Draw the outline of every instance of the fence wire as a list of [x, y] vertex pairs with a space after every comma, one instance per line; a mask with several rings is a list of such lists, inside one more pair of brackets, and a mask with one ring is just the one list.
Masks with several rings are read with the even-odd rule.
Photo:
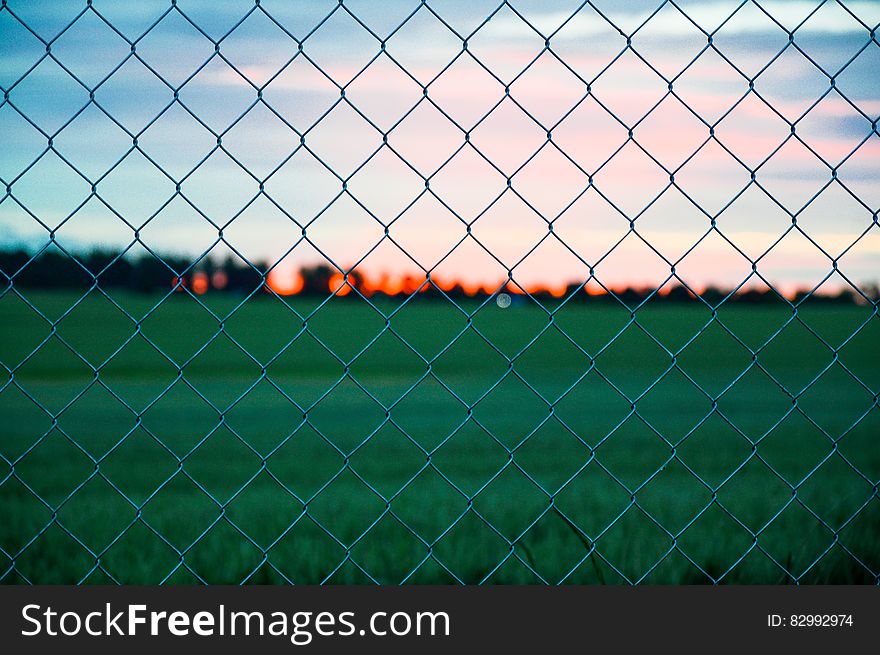
[[[877, 473], [842, 448], [847, 435], [870, 424], [878, 409], [876, 378], [866, 379], [839, 354], [877, 322], [877, 296], [850, 278], [840, 260], [878, 232], [877, 207], [861, 188], [851, 188], [838, 171], [877, 138], [877, 102], [851, 98], [837, 81], [863, 55], [876, 56], [878, 26], [866, 23], [855, 3], [831, 0], [811, 4], [796, 24], [782, 24], [776, 11], [783, 3], [744, 1], [711, 5], [724, 11], [711, 28], [703, 20], [705, 6], [668, 0], [646, 10], [635, 25], [617, 25], [614, 10], [588, 0], [559, 12], [552, 29], [532, 21], [519, 2], [495, 3], [467, 25], [451, 19], [447, 2], [416, 1], [384, 31], [363, 16], [363, 5], [340, 0], [324, 7], [308, 29], [293, 29], [270, 2], [254, 1], [222, 34], [206, 28], [184, 1], [169, 0], [133, 33], [118, 27], [118, 15], [108, 3], [81, 2], [75, 14], [54, 26], [53, 36], [37, 25], [26, 4], [3, 0], [0, 20], [4, 30], [25, 31], [44, 51], [24, 67], [14, 40], [6, 48], [0, 110], [14, 114], [39, 134], [44, 147], [11, 172], [4, 172], [0, 209], [14, 210], [32, 225], [40, 225], [45, 238], [17, 268], [4, 271], [0, 300], [16, 298], [39, 320], [44, 334], [24, 357], [2, 361], [0, 395], [20, 394], [50, 423], [47, 430], [33, 430], [24, 450], [4, 449], [0, 487], [17, 498], [36, 502], [47, 518], [33, 534], [25, 526], [17, 541], [2, 542], [2, 579], [7, 582], [39, 582], [41, 566], [60, 566], [39, 543], [59, 529], [89, 563], [71, 582], [133, 579], [129, 572], [106, 564], [113, 549], [128, 533], [161, 543], [174, 553], [175, 563], [145, 581], [167, 582], [183, 571], [202, 583], [211, 578], [193, 560], [197, 547], [217, 526], [229, 527], [224, 549], [233, 560], [241, 548], [257, 550], [256, 562], [235, 583], [259, 581], [258, 570], [271, 569], [274, 581], [301, 581], [288, 573], [277, 544], [305, 522], [321, 531], [340, 554], [328, 565], [316, 564], [312, 581], [330, 582], [344, 567], [373, 582], [409, 582], [429, 563], [449, 582], [486, 582], [513, 562], [542, 583], [582, 580], [577, 572], [589, 566], [601, 582], [616, 573], [616, 580], [635, 584], [652, 578], [672, 557], [682, 560], [699, 574], [695, 579], [718, 584], [756, 555], [768, 561], [781, 580], [798, 583], [826, 566], [829, 554], [841, 554], [862, 580], [879, 583], [877, 546], [854, 546], [844, 536], [847, 529], [877, 512]], [[337, 453], [338, 467], [322, 476], [312, 493], [303, 496], [277, 480], [281, 502], [299, 506], [272, 539], [255, 538], [228, 510], [260, 475], [273, 472], [273, 455], [251, 449], [258, 456], [250, 476], [229, 497], [212, 491], [211, 485], [190, 472], [190, 460], [218, 429], [229, 429], [247, 447], [247, 434], [239, 434], [226, 418], [262, 382], [270, 382], [290, 406]], [[394, 226], [420, 197], [430, 196], [457, 221], [455, 242], [446, 250], [440, 262], [466, 245], [475, 245], [505, 271], [507, 277], [476, 295], [476, 303], [435, 285], [437, 265], [427, 266], [411, 257], [412, 267], [422, 270], [416, 284], [392, 307], [355, 281], [355, 273], [385, 242], [406, 251], [406, 244], [395, 242]], [[176, 465], [144, 498], [127, 492], [119, 477], [106, 474], [106, 461], [141, 429], [163, 445], [163, 434], [149, 431], [145, 415], [181, 381], [217, 413], [218, 424], [201, 435], [185, 456], [168, 446]], [[472, 490], [458, 485], [448, 470], [436, 464], [445, 445], [468, 421], [479, 423], [475, 410], [488, 395], [514, 377], [528, 388], [545, 408], [546, 416], [521, 427], [525, 436], [511, 444], [495, 436], [487, 423], [478, 426], [503, 449], [506, 461]], [[265, 284], [284, 258], [308, 245], [334, 268], [336, 286], [309, 308], [284, 304], [300, 326], [274, 354], [254, 354], [226, 328], [248, 306], [267, 293], [283, 299], [276, 286]], [[227, 404], [218, 404], [187, 377], [193, 362], [220, 337], [227, 338], [261, 373]], [[105, 374], [117, 355], [142, 338], [174, 368], [173, 381], [147, 403], [136, 404], [117, 393]], [[88, 297], [101, 296], [128, 320], [129, 336], [100, 359], [83, 356], [75, 343], [67, 342], [61, 326]], [[184, 295], [215, 318], [215, 331], [186, 359], [170, 355], [142, 327], [167, 304]], [[148, 506], [168, 486], [185, 476], [214, 509], [212, 519], [187, 544], [169, 538], [148, 519]], [[213, 154], [223, 153], [259, 190], [227, 219], [187, 197], [185, 182], [207, 166]], [[377, 427], [356, 436], [357, 447], [340, 449], [310, 416], [343, 383], [355, 386], [384, 416]], [[567, 208], [588, 191], [599, 195], [623, 222], [621, 237], [601, 254], [580, 253], [557, 229]], [[149, 226], [173, 201], [182, 200], [210, 226], [215, 236], [183, 270], [148, 239]], [[479, 225], [500, 198], [514, 194], [546, 223], [543, 236], [512, 260], [482, 240]], [[549, 420], [583, 444], [583, 462], [559, 485], [545, 485], [517, 462], [520, 453]], [[435, 369], [444, 353], [470, 334], [505, 363], [503, 371], [475, 401], [462, 397]], [[454, 398], [466, 419], [427, 448], [398, 420], [398, 408], [427, 379]], [[171, 192], [145, 221], [102, 196], [102, 183], [130, 158], [141, 157], [170, 185]], [[59, 409], [32, 392], [27, 376], [21, 374], [50, 342], [60, 343], [86, 369], [91, 380]], [[60, 222], [34, 208], [16, 190], [44, 158], [56, 157], [89, 188], [86, 198], [69, 207]], [[518, 186], [519, 174], [549, 149], [560, 156], [584, 177], [578, 196], [556, 213], [533, 205]], [[335, 376], [312, 402], [304, 402], [272, 379], [271, 364], [302, 339], [313, 339], [333, 362]], [[362, 200], [355, 184], [373, 160], [391, 151], [424, 186], [396, 215], [384, 215]], [[290, 223], [294, 235], [268, 268], [228, 237], [236, 221], [254, 202], [267, 199]], [[293, 157], [308, 152], [339, 184], [320, 206], [305, 216], [273, 197], [272, 178]], [[398, 328], [403, 313], [428, 286], [461, 320], [461, 331], [433, 357], [408, 344], [406, 332]], [[498, 165], [472, 135], [511, 102], [545, 136], [536, 148], [515, 166]], [[390, 425], [408, 439], [424, 461], [396, 488], [376, 484], [354, 464], [355, 454]], [[143, 312], [134, 311], [103, 285], [109, 271], [137, 248], [164, 264], [169, 288]], [[710, 410], [682, 435], [667, 434], [642, 412], [640, 403], [671, 376], [682, 376], [700, 393]], [[130, 242], [97, 270], [59, 234], [97, 202], [130, 232]], [[351, 199], [383, 232], [378, 242], [365, 244], [356, 261], [341, 261], [313, 235], [330, 206]], [[549, 332], [559, 335], [585, 362], [578, 378], [560, 394], [550, 394], [518, 372], [519, 361]], [[390, 401], [355, 372], [358, 361], [383, 339], [393, 335], [420, 363], [424, 373]], [[517, 268], [547, 240], [560, 242], [589, 273], [549, 305], [541, 292], [520, 281]], [[27, 460], [52, 434], [59, 434], [90, 462], [90, 472], [57, 496], [46, 498], [26, 470]], [[114, 432], [114, 446], [96, 454], [83, 436], [64, 430], [64, 417], [99, 386], [127, 411], [133, 427]], [[56, 145], [84, 111], [97, 111], [126, 135], [125, 151], [96, 171]], [[747, 365], [719, 388], [705, 388], [680, 362], [688, 347], [709, 331], [719, 331], [748, 353]], [[793, 416], [823, 435], [827, 441], [823, 457], [802, 478], [784, 475], [777, 463], [762, 455], [763, 442]], [[588, 165], [571, 153], [554, 136], [584, 103], [595, 103], [625, 138], [600, 161]], [[603, 463], [602, 445], [621, 439], [620, 429], [627, 421], [641, 421], [667, 451], [654, 473], [634, 483]], [[748, 274], [713, 300], [679, 270], [687, 257], [707, 241], [720, 238], [750, 266]], [[405, 128], [410, 117], [429, 104], [453, 130], [458, 145], [427, 171], [394, 148], [394, 134]], [[664, 263], [666, 274], [636, 302], [601, 277], [601, 266], [626, 239], [636, 239]], [[424, 476], [438, 476], [458, 493], [461, 511], [451, 517], [439, 534], [422, 534], [418, 523], [395, 511], [395, 501]], [[626, 410], [596, 441], [580, 425], [568, 425], [559, 408], [566, 396], [584, 378], [599, 376]], [[165, 100], [139, 130], [117, 117], [101, 94], [136, 61], [161, 85]], [[332, 525], [312, 510], [339, 476], [352, 474], [380, 502], [354, 538], [336, 534]], [[87, 279], [87, 293], [78, 294], [55, 315], [37, 301], [21, 279], [49, 251], [62, 253]], [[791, 404], [766, 427], [749, 429], [719, 407], [723, 396], [756, 371], [770, 379]], [[787, 218], [778, 238], [756, 253], [726, 231], [723, 216], [742, 196], [758, 190]], [[657, 245], [639, 220], [671, 190], [681, 194], [705, 221], [694, 242], [681, 245], [677, 257]], [[319, 316], [345, 285], [348, 302], [355, 298], [370, 307], [383, 325], [352, 353], [339, 353], [318, 325]], [[306, 61], [337, 97], [330, 105], [304, 123], [274, 105], [267, 90], [286, 72]], [[62, 518], [65, 507], [97, 479], [122, 503], [123, 526], [97, 546]], [[232, 253], [256, 276], [257, 284], [221, 312], [188, 282], [221, 246]], [[755, 103], [785, 125], [787, 134], [756, 162], [719, 137], [718, 126], [744, 104]], [[663, 353], [665, 363], [646, 387], [635, 393], [596, 362], [633, 328]], [[779, 288], [761, 265], [790, 234], [804, 238], [825, 261], [826, 273], [796, 296]], [[176, 161], [170, 166], [143, 146], [144, 134], [171, 111], [183, 111], [193, 128], [209, 133], [214, 145], [194, 162]], [[462, 152], [493, 169], [504, 182], [498, 193], [471, 212], [461, 210], [434, 182]], [[720, 497], [743, 471], [757, 463], [784, 485], [788, 498], [756, 524], [741, 519]], [[628, 319], [603, 346], [584, 345], [557, 317], [588, 287], [625, 313]], [[844, 430], [828, 430], [800, 402], [829, 369], [839, 371], [867, 400]], [[690, 467], [680, 453], [695, 433], [718, 420], [748, 445], [749, 453], [718, 478]], [[802, 386], [794, 386], [764, 363], [764, 355], [787, 327], [802, 328], [830, 359]], [[643, 141], [641, 128], [673, 97], [703, 133], [691, 151], [674, 166]], [[293, 143], [280, 162], [266, 171], [250, 165], [227, 143], [239, 123], [257, 115], [281, 122]], [[845, 228], [846, 246], [832, 249], [813, 236], [799, 220], [826, 190], [833, 188], [863, 209], [868, 219], [856, 229]], [[870, 127], [848, 151], [831, 156], [798, 128], [810, 121], [812, 111], [831, 95]], [[663, 172], [664, 184], [637, 211], [603, 189], [603, 173], [633, 148]], [[745, 70], [718, 39], [745, 12], [757, 12], [785, 42], [757, 71]], [[709, 501], [697, 505], [683, 525], [668, 525], [643, 499], [651, 493], [651, 482], [671, 465], [683, 467]], [[795, 52], [825, 86], [792, 116], [761, 90], [761, 78], [775, 64]], [[833, 341], [803, 318], [803, 309], [829, 280], [842, 281], [863, 316], [855, 331]], [[220, 124], [187, 103], [185, 89], [218, 66], [246, 86], [250, 100], [238, 113]], [[781, 200], [763, 173], [795, 143], [820, 165], [825, 180], [796, 208]], [[859, 483], [859, 503], [839, 521], [817, 511], [798, 493], [824, 464], [833, 460]], [[389, 67], [419, 88], [417, 99], [401, 107], [394, 121], [378, 121], [350, 90], [379, 66]], [[520, 300], [541, 311], [546, 324], [513, 355], [496, 346], [495, 336], [479, 327], [478, 314], [496, 303], [500, 308]], [[602, 475], [626, 497], [614, 515], [588, 528], [557, 501], [578, 475]], [[455, 109], [432, 94], [450, 70], [465, 63], [496, 84], [498, 99], [483, 114], [464, 121]], [[178, 80], [142, 52], [141, 45], [174, 20], [199, 33], [207, 52]], [[491, 509], [478, 508], [478, 496], [509, 469], [518, 469], [524, 496], [535, 492], [543, 499], [514, 533], [497, 528]], [[634, 58], [666, 89], [644, 109], [629, 107], [625, 117], [602, 94], [602, 81], [622, 59]], [[579, 95], [559, 107], [551, 120], [518, 98], [516, 83], [547, 59], [578, 83]], [[709, 149], [720, 151], [746, 183], [716, 208], [680, 183], [680, 175]], [[788, 317], [755, 343], [727, 324], [720, 313], [757, 283], [769, 291]], [[412, 23], [429, 20], [437, 37], [457, 43], [457, 52], [427, 78], [413, 72], [395, 50], [395, 37]], [[123, 46], [101, 76], [79, 74], [59, 45], [76, 26], [90, 20]], [[716, 568], [682, 545], [689, 530], [706, 516], [719, 514], [749, 536], [735, 557]], [[696, 326], [681, 325], [688, 334], [672, 348], [643, 319], [645, 308], [674, 284], [709, 318]], [[281, 35], [288, 53], [266, 79], [226, 54], [226, 46], [257, 16], [275, 40]], [[800, 38], [831, 7], [861, 29], [861, 46], [829, 67]], [[707, 58], [735, 77], [744, 91], [725, 96], [725, 107], [710, 112], [691, 106], [676, 84]], [[765, 547], [764, 536], [792, 508], [798, 508], [801, 525], [820, 529], [825, 546], [801, 567]], [[603, 537], [632, 518], [658, 531], [667, 543], [646, 565], [634, 570], [603, 549]], [[315, 143], [318, 132], [342, 106], [360, 118], [359, 127], [379, 143], [345, 171], [333, 163], [344, 142], [328, 147]], [[312, 55], [325, 24], [345, 16], [349, 38], [368, 40], [373, 54], [347, 76]], [[673, 16], [701, 43], [685, 66], [670, 70], [657, 64], [656, 52], [642, 52], [639, 36]], [[440, 554], [440, 544], [455, 540], [456, 527], [471, 520], [503, 542], [500, 554], [482, 556], [484, 565], [476, 579], [456, 569], [455, 558]], [[364, 545], [381, 550], [374, 528], [391, 520], [417, 545], [421, 555], [392, 579], [361, 558]], [[487, 60], [475, 45], [481, 34], [502, 19], [515, 23], [517, 39], [536, 39], [539, 45], [522, 69], [510, 71], [510, 61]], [[550, 576], [528, 540], [548, 516], [558, 517], [580, 545], [580, 555]], [[15, 91], [29, 83], [42, 63], [55, 63], [86, 99], [72, 108], [53, 105], [54, 88], [41, 88], [40, 115], [50, 115], [53, 123], [36, 116]], [[614, 50], [597, 72], [587, 73], [571, 59], [572, 48], [591, 46], [588, 32], [571, 46], [557, 48], [558, 36], [587, 16], [617, 40]], [[5, 500], [4, 522], [24, 526]], [[423, 512], [431, 514], [432, 495], [423, 496]], [[14, 415], [2, 419], [8, 437]], [[793, 546], [798, 539], [798, 527], [789, 535]], [[28, 553], [40, 554], [41, 562], [34, 563]]]

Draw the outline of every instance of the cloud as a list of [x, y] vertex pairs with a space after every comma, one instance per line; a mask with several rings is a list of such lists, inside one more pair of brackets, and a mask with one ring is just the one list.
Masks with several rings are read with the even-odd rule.
[[[740, 2], [707, 2], [688, 6], [686, 12], [689, 19], [708, 32], [714, 31], [734, 13], [734, 18], [724, 25], [723, 30], [726, 34], [750, 35], [780, 31], [773, 18], [788, 29], [796, 27], [817, 7], [817, 3], [803, 0], [763, 0], [759, 6], [765, 11], [750, 11], [755, 7], [749, 3], [739, 10]], [[645, 29], [655, 36], [676, 37], [693, 35], [697, 28], [677, 12], [671, 11], [661, 12], [651, 18], [651, 10], [636, 12], [618, 9], [605, 13], [611, 22], [620, 27], [640, 25], [650, 17]], [[849, 34], [858, 32], [868, 36], [868, 30], [845, 11], [824, 13], [820, 16], [814, 16], [798, 29], [798, 33]], [[609, 34], [609, 23], [595, 12], [581, 9], [553, 38], [569, 40]], [[534, 31], [517, 16], [509, 13], [498, 15], [492, 22], [492, 36], [503, 39], [520, 39], [524, 37], [534, 37]], [[880, 8], [877, 3], [864, 0], [855, 0], [846, 2], [846, 8], [867, 24], [874, 25], [880, 18]], [[548, 12], [529, 18], [530, 22], [546, 25], [561, 26], [572, 14], [563, 12]]]

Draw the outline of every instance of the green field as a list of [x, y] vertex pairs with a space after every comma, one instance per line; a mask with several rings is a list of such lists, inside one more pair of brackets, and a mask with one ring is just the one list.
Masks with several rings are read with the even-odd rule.
[[534, 303], [501, 309], [493, 303], [416, 301], [333, 299], [307, 319], [317, 301], [256, 297], [228, 316], [241, 299], [223, 294], [201, 298], [213, 313], [181, 293], [150, 310], [160, 298], [115, 293], [115, 299], [141, 326], [96, 292], [74, 307], [78, 294], [23, 292], [58, 330], [10, 292], [0, 298], [0, 361], [3, 365], [0, 396], [0, 574], [6, 583], [194, 582], [491, 583], [690, 583], [875, 582], [880, 566], [879, 446], [880, 322], [869, 307], [820, 303], [803, 305], [796, 318], [786, 306], [722, 306], [713, 322], [710, 310], [695, 304], [647, 303], [632, 324], [629, 310], [601, 301], [565, 305], [553, 317]]

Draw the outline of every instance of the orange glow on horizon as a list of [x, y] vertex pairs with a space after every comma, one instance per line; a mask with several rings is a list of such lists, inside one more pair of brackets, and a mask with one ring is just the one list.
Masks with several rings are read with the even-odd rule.
[[207, 274], [201, 271], [195, 273], [192, 278], [191, 287], [196, 294], [201, 295], [207, 292], [209, 288], [209, 282]]
[[[619, 294], [631, 289], [648, 293], [651, 287], [630, 287], [622, 285], [610, 285], [603, 287], [594, 279], [584, 282], [572, 281], [550, 285], [538, 283], [522, 284], [512, 280], [504, 283], [477, 282], [444, 278], [421, 276], [417, 277], [411, 274], [395, 275], [384, 273], [371, 277], [361, 272], [352, 271], [347, 274], [337, 272], [328, 279], [327, 288], [330, 294], [341, 297], [350, 295], [355, 291], [367, 298], [377, 293], [391, 296], [420, 294], [438, 290], [444, 293], [458, 292], [470, 297], [495, 294], [502, 291], [514, 295], [545, 296], [561, 299], [574, 292], [582, 292], [589, 296], [604, 296], [610, 293]], [[280, 296], [296, 295], [304, 291], [305, 283], [303, 277], [298, 271], [283, 273], [274, 268], [267, 277], [266, 286]], [[207, 290], [209, 278], [203, 273], [195, 273], [191, 281], [182, 278], [179, 283], [200, 294]], [[660, 296], [668, 296], [677, 285], [666, 284], [655, 292]], [[706, 285], [691, 284], [691, 291], [698, 295], [706, 291]], [[794, 298], [796, 287], [786, 287], [781, 290], [787, 298]], [[178, 282], [176, 278], [172, 282], [173, 286]]]
[[[412, 275], [394, 276], [384, 273], [377, 278], [371, 278], [362, 274], [358, 289], [367, 296], [377, 293], [393, 296], [403, 293], [409, 295], [428, 292], [435, 288], [447, 294], [459, 288], [466, 296], [493, 295], [500, 290], [519, 295], [537, 295], [548, 294], [555, 298], [561, 298], [567, 295], [573, 282], [552, 285], [533, 284], [523, 285], [510, 281], [503, 285], [499, 283], [475, 282], [431, 277], [429, 283], [425, 283], [428, 277], [416, 277]], [[349, 284], [345, 286], [343, 274], [336, 274], [331, 278], [330, 290], [337, 295], [346, 295], [350, 290]], [[607, 292], [596, 284], [593, 289], [584, 284], [585, 292], [591, 295], [603, 295]]]
[[473, 283], [460, 281], [455, 284], [462, 289], [466, 295], [470, 296], [474, 296], [483, 291], [483, 285], [479, 283]]
[[451, 281], [438, 279], [439, 278], [432, 278], [432, 284], [442, 291], [447, 292], [451, 291], [455, 287], [455, 283]]
[[330, 293], [339, 296], [344, 296], [349, 294], [353, 289], [346, 279], [346, 276], [340, 273], [337, 273], [330, 278], [329, 285], [329, 289]]
[[607, 293], [606, 289], [601, 286], [597, 281], [593, 280], [589, 280], [583, 287], [584, 291], [590, 296], [597, 296], [606, 295]]
[[302, 291], [304, 284], [304, 280], [299, 272], [293, 272], [285, 273], [276, 268], [269, 272], [266, 282], [267, 286], [276, 293], [283, 296], [297, 294]]
[[[723, 288], [691, 282], [687, 288], [681, 283], [668, 282], [658, 289], [647, 284], [638, 286], [613, 284], [603, 287], [594, 277], [585, 282], [573, 281], [551, 285], [538, 283], [522, 284], [514, 280], [501, 283], [478, 282], [423, 276], [417, 277], [409, 273], [397, 276], [383, 273], [374, 279], [359, 271], [351, 271], [347, 274], [337, 272], [327, 280], [325, 289], [332, 295], [343, 297], [355, 292], [367, 298], [377, 294], [390, 296], [423, 294], [438, 291], [447, 294], [462, 294], [469, 297], [493, 296], [501, 292], [521, 296], [564, 298], [581, 292], [589, 296], [619, 295], [633, 291], [646, 296], [669, 297], [673, 292], [697, 298], [713, 288], [726, 294]], [[199, 295], [205, 294], [211, 289], [224, 289], [228, 284], [227, 274], [220, 272], [211, 273], [196, 270], [191, 277], [171, 277], [171, 287], [175, 293], [187, 290]], [[306, 281], [300, 271], [272, 269], [266, 277], [265, 288], [281, 296], [297, 295], [306, 290]], [[777, 293], [793, 302], [803, 290], [792, 284], [775, 286]], [[763, 293], [770, 289], [752, 284], [738, 289], [737, 295], [755, 291]], [[309, 291], [321, 291], [320, 287]]]

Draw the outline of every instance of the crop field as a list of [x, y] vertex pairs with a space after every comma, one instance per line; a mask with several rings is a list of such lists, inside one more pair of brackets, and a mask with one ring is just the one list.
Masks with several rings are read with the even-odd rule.
[[803, 304], [795, 315], [787, 304], [721, 306], [716, 315], [698, 303], [649, 302], [634, 314], [621, 305], [594, 299], [544, 307], [518, 298], [508, 309], [476, 298], [455, 304], [419, 298], [333, 298], [318, 308], [318, 299], [257, 296], [245, 302], [231, 294], [158, 296], [90, 293], [21, 291], [33, 308], [12, 291], [0, 298], [0, 571], [4, 583], [194, 583], [461, 583], [697, 583], [872, 582], [880, 568], [879, 446], [880, 322], [872, 308], [816, 301]]

